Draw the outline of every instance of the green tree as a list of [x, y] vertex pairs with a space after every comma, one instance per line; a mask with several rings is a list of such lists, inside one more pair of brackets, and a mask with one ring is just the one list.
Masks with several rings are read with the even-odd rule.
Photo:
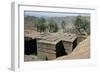
[[66, 24], [64, 20], [63, 20], [61, 24], [61, 26], [63, 30], [63, 32], [66, 32], [66, 26], [65, 28]]
[[83, 23], [84, 24], [80, 27], [83, 28], [86, 33], [87, 31], [87, 34], [90, 34], [90, 22], [88, 20], [84, 19]]
[[[77, 16], [75, 23], [76, 29], [81, 33], [84, 31], [88, 33], [89, 35], [90, 33], [90, 22], [86, 19], [81, 16]], [[83, 30], [83, 31], [82, 32], [82, 30]]]
[[49, 32], [58, 32], [59, 27], [58, 27], [57, 23], [53, 20], [49, 20], [48, 26]]
[[83, 22], [81, 18], [81, 16], [77, 16], [75, 23], [76, 28], [80, 33], [81, 26]]
[[55, 23], [54, 26], [54, 31], [52, 32], [58, 32], [59, 28], [57, 23]]
[[46, 29], [46, 23], [45, 25], [46, 20], [43, 18], [39, 18], [36, 25], [37, 25], [37, 31], [40, 32], [44, 32]]

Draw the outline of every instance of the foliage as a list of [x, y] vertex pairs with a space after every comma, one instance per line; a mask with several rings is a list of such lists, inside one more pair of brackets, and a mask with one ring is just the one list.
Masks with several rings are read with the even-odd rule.
[[66, 26], [65, 28], [66, 24], [65, 21], [62, 21], [61, 26], [63, 30], [63, 32], [66, 32]]
[[42, 32], [43, 32], [47, 29], [46, 28], [45, 22], [46, 22], [44, 18], [39, 18], [37, 24], [37, 31]]
[[[64, 31], [62, 32], [66, 32], [66, 23], [67, 21], [62, 20], [64, 19], [59, 19], [59, 20], [56, 18], [45, 18], [41, 17], [29, 16], [25, 16], [24, 21], [26, 28], [28, 28], [36, 31], [41, 33], [42, 32], [58, 32], [60, 28], [62, 30]], [[77, 30], [81, 33], [85, 31], [87, 34], [90, 34], [90, 22], [87, 17], [87, 20], [86, 17], [82, 16], [77, 16], [75, 22], [75, 26]], [[68, 24], [70, 24], [69, 22]]]
[[58, 27], [57, 23], [55, 21], [51, 20], [50, 20], [48, 24], [49, 32], [57, 32], [59, 28]]
[[86, 19], [81, 16], [77, 16], [75, 23], [76, 29], [81, 33], [84, 31], [88, 33], [86, 34], [90, 34], [90, 22]]

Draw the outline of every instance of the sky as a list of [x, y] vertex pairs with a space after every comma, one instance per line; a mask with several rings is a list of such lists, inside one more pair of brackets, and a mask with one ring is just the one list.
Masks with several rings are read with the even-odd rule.
[[42, 12], [38, 11], [24, 11], [24, 15], [26, 16], [30, 16], [41, 17], [60, 17], [73, 16], [79, 16], [77, 15], [86, 16], [90, 16], [90, 14], [86, 13], [88, 14], [84, 13], [72, 13], [62, 12], [64, 13], [58, 12], [44, 12], [40, 11]]

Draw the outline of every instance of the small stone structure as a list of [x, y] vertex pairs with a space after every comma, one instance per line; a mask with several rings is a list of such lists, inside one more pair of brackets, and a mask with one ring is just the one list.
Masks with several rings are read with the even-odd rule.
[[[25, 47], [25, 52], [26, 56], [28, 54], [32, 55], [30, 54], [34, 54], [37, 55], [38, 58], [42, 60], [52, 60], [58, 57], [65, 55], [70, 54], [77, 45], [77, 36], [75, 34], [67, 33], [57, 33], [59, 32], [55, 33], [51, 33], [47, 34], [47, 33], [42, 34], [35, 32], [31, 31], [27, 31], [25, 34], [25, 37], [29, 37], [30, 38], [25, 38], [25, 43], [26, 43], [24, 47]], [[30, 45], [31, 45], [32, 47], [32, 48], [30, 47], [26, 47]]]
[[37, 40], [37, 47], [38, 57], [42, 59], [44, 59], [47, 60], [45, 59], [51, 60], [56, 58], [60, 56], [66, 55], [71, 53], [76, 46], [77, 44], [77, 38], [75, 34], [60, 33], [53, 33], [55, 34], [48, 35], [43, 37], [43, 40], [42, 38], [39, 40]]
[[40, 35], [40, 34], [34, 31], [30, 30], [24, 30], [24, 54], [27, 55], [37, 55], [37, 41], [36, 37], [39, 37]]

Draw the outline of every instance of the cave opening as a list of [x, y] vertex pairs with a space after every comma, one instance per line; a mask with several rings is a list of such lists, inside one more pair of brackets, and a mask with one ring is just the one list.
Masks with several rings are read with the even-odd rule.
[[27, 55], [37, 55], [37, 40], [35, 38], [33, 39], [29, 37], [24, 37], [24, 54]]
[[56, 57], [58, 57], [62, 56], [67, 55], [67, 52], [66, 54], [65, 49], [62, 41], [61, 41], [57, 43], [56, 46]]
[[74, 50], [76, 48], [77, 44], [77, 39], [75, 39], [73, 43], [72, 50]]

